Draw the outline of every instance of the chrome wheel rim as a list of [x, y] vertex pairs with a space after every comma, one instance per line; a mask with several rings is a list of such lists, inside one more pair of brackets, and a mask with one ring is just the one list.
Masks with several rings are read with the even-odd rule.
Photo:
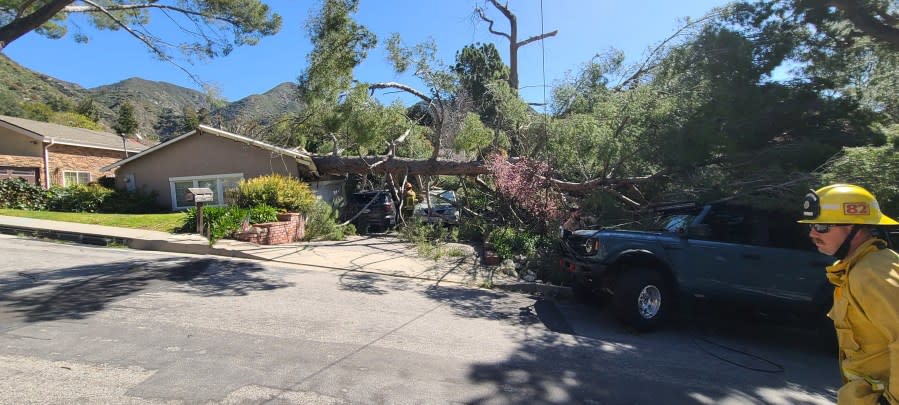
[[658, 315], [662, 304], [662, 299], [660, 290], [655, 285], [648, 285], [643, 288], [639, 295], [637, 300], [638, 310], [642, 318], [647, 319], [651, 319]]

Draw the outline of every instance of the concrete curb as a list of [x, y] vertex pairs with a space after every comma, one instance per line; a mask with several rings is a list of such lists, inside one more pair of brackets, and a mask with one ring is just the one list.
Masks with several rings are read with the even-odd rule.
[[32, 228], [17, 226], [10, 226], [0, 225], [0, 233], [12, 235], [25, 235], [38, 238], [46, 238], [65, 241], [95, 245], [105, 246], [114, 245], [129, 245], [134, 241], [129, 238], [117, 237], [106, 235], [90, 234], [86, 233]]
[[495, 288], [506, 291], [534, 294], [539, 294], [547, 297], [564, 298], [568, 298], [572, 297], [572, 293], [570, 287], [532, 282], [517, 282], [519, 283], [494, 284]]

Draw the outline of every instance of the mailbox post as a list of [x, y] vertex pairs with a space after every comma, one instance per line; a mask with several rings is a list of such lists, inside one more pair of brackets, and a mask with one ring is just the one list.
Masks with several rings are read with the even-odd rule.
[[186, 193], [185, 198], [188, 201], [194, 201], [197, 209], [197, 233], [201, 235], [203, 234], [203, 217], [204, 219], [203, 209], [204, 203], [213, 201], [213, 191], [209, 188], [188, 188], [188, 192]]

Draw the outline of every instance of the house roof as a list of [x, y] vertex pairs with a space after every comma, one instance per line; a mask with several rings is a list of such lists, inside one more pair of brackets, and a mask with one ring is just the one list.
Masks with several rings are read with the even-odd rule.
[[200, 125], [198, 129], [187, 133], [163, 143], [158, 144], [137, 154], [104, 167], [100, 170], [108, 171], [119, 167], [131, 161], [139, 159], [163, 148], [170, 147], [178, 142], [198, 133], [203, 133], [228, 139], [250, 145], [286, 156], [293, 158], [300, 164], [306, 167], [310, 173], [317, 174], [317, 169], [309, 154], [293, 150], [284, 149], [270, 144], [232, 133], [203, 125]]
[[[123, 148], [122, 137], [116, 134], [37, 121], [22, 118], [5, 116], [0, 115], [0, 125], [25, 135], [33, 139], [48, 143], [102, 149], [121, 151]], [[126, 151], [137, 153], [149, 147], [129, 139], [125, 143]]]

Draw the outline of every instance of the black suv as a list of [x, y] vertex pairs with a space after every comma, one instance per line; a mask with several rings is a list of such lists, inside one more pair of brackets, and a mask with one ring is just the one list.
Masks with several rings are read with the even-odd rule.
[[344, 212], [344, 221], [353, 218], [358, 212], [359, 214], [352, 222], [360, 234], [364, 234], [370, 231], [385, 231], [396, 225], [396, 215], [394, 202], [388, 192], [375, 190], [373, 191], [362, 191], [351, 194], [347, 199], [347, 203]]

